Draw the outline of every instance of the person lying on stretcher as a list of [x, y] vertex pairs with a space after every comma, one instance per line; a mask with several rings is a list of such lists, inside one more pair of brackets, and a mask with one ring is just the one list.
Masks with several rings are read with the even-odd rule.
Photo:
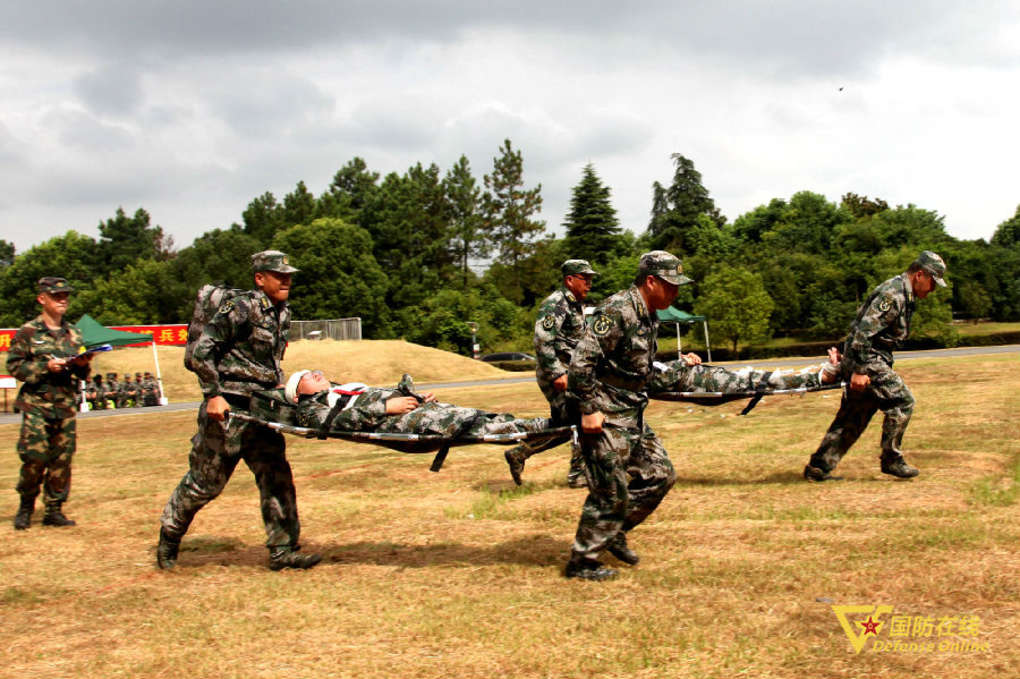
[[432, 393], [415, 394], [410, 376], [405, 376], [396, 389], [374, 388], [358, 383], [338, 385], [330, 382], [321, 371], [300, 370], [292, 374], [287, 383], [285, 393], [287, 401], [297, 403], [296, 420], [301, 426], [320, 429], [325, 423], [332, 432], [376, 432], [436, 435], [451, 439], [480, 437], [495, 434], [538, 433], [553, 426], [549, 418], [516, 418], [510, 414], [493, 413], [439, 402]]
[[654, 399], [657, 393], [680, 392], [719, 392], [723, 393], [752, 392], [760, 388], [768, 390], [809, 389], [836, 382], [839, 377], [839, 365], [842, 358], [837, 348], [833, 347], [828, 350], [827, 362], [798, 371], [767, 371], [748, 368], [733, 370], [715, 366], [702, 365], [700, 357], [693, 353], [687, 354], [677, 360], [664, 363], [656, 362], [646, 391]]

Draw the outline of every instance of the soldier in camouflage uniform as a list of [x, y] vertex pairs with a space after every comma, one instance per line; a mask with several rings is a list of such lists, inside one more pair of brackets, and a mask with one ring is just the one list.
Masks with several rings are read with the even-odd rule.
[[223, 302], [201, 332], [194, 347], [193, 360], [205, 399], [199, 409], [197, 434], [192, 438], [189, 470], [173, 492], [162, 514], [156, 564], [163, 569], [174, 568], [181, 540], [198, 511], [221, 493], [239, 461], [243, 459], [254, 475], [260, 493], [262, 517], [266, 528], [270, 569], [310, 568], [322, 560], [320, 555], [298, 553], [300, 528], [293, 477], [286, 457], [284, 436], [260, 424], [225, 418], [232, 406], [249, 411], [250, 395], [255, 391], [282, 386], [283, 376], [281, 364], [289, 333], [290, 311], [287, 305], [293, 268], [284, 253], [270, 250], [254, 254], [252, 260], [256, 288]]
[[139, 399], [139, 386], [132, 378], [130, 373], [125, 373], [124, 379], [122, 383], [118, 396], [118, 408], [131, 407], [135, 407]]
[[106, 376], [105, 390], [108, 408], [116, 408], [120, 407], [121, 399], [121, 384], [117, 378], [117, 373], [113, 372], [109, 372]]
[[85, 397], [91, 411], [98, 408], [97, 404], [97, 400], [99, 396], [98, 388], [99, 384], [98, 380], [95, 379], [91, 380], [86, 380]]
[[[567, 370], [575, 347], [585, 329], [583, 304], [591, 287], [592, 279], [597, 273], [586, 260], [572, 259], [562, 263], [563, 287], [555, 291], [542, 302], [534, 328], [534, 345], [536, 356], [536, 376], [539, 387], [550, 405], [551, 419], [567, 424], [576, 422], [576, 405], [567, 396]], [[522, 483], [521, 475], [526, 460], [535, 454], [569, 441], [560, 437], [536, 447], [525, 442], [505, 453], [512, 477], [518, 486]], [[583, 457], [578, 449], [573, 450], [567, 480], [568, 486], [578, 488], [586, 486]]]
[[609, 297], [598, 306], [587, 331], [576, 347], [568, 373], [568, 385], [579, 401], [582, 447], [588, 477], [589, 495], [585, 501], [565, 575], [598, 581], [616, 576], [616, 571], [605, 567], [597, 558], [604, 549], [631, 566], [640, 560], [627, 544], [626, 533], [642, 522], [657, 507], [675, 482], [675, 473], [669, 457], [654, 431], [643, 420], [648, 399], [647, 390], [657, 349], [658, 310], [667, 308], [675, 299], [680, 285], [691, 282], [682, 272], [680, 260], [666, 251], [653, 251], [642, 255], [634, 285]]
[[397, 389], [372, 388], [360, 383], [334, 385], [319, 371], [300, 370], [291, 375], [286, 387], [285, 396], [289, 401], [298, 403], [296, 417], [300, 426], [320, 428], [339, 401], [341, 410], [329, 421], [329, 430], [340, 432], [376, 432], [436, 435], [451, 439], [462, 437], [479, 437], [484, 435], [538, 432], [553, 426], [548, 418], [519, 419], [510, 414], [499, 414], [437, 402], [431, 393], [421, 394], [421, 400], [413, 394], [409, 376]]
[[14, 529], [23, 530], [29, 527], [37, 496], [42, 486], [45, 506], [43, 524], [50, 526], [72, 526], [76, 523], [63, 515], [62, 506], [69, 494], [72, 457], [76, 447], [76, 400], [79, 390], [79, 380], [88, 378], [92, 354], [79, 355], [85, 350], [80, 332], [64, 320], [71, 288], [65, 278], [45, 277], [38, 281], [38, 301], [42, 308], [42, 314], [20, 327], [13, 339], [6, 363], [7, 371], [23, 383], [14, 405], [24, 414], [17, 448], [22, 464], [16, 489], [20, 495], [20, 506], [14, 520]]
[[831, 472], [864, 431], [875, 412], [880, 409], [884, 414], [881, 442], [880, 468], [882, 472], [900, 478], [910, 478], [919, 475], [919, 470], [905, 462], [901, 449], [902, 438], [911, 416], [915, 400], [911, 392], [900, 376], [893, 369], [893, 350], [900, 347], [909, 334], [911, 317], [915, 309], [917, 299], [923, 299], [938, 286], [944, 286], [945, 263], [938, 254], [924, 250], [904, 273], [880, 284], [860, 307], [844, 344], [843, 377], [849, 380], [849, 388], [845, 389], [837, 415], [804, 470], [805, 478], [814, 482], [836, 479]]
[[159, 390], [157, 382], [150, 372], [146, 372], [141, 383], [142, 405], [147, 407], [159, 405]]

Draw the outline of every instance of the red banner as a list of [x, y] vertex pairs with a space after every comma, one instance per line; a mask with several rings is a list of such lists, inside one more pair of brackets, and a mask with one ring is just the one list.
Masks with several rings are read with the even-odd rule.
[[[151, 334], [154, 342], [158, 345], [177, 345], [182, 346], [186, 344], [187, 340], [187, 332], [188, 326], [185, 324], [174, 324], [172, 325], [142, 325], [120, 326], [107, 326], [116, 330]], [[146, 346], [149, 342], [142, 342], [144, 343], [128, 345], [126, 346]]]
[[[145, 333], [152, 334], [153, 339], [157, 345], [171, 345], [184, 346], [187, 341], [187, 324], [173, 324], [171, 325], [142, 325], [120, 326], [108, 326], [116, 330]], [[6, 352], [10, 350], [12, 340], [18, 329], [0, 329], [0, 352]], [[137, 343], [128, 346], [148, 346], [148, 342]]]

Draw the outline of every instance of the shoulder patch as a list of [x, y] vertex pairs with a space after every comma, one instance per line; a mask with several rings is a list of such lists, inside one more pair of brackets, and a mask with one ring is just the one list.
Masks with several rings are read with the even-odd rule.
[[556, 319], [551, 313], [543, 319], [542, 323], [542, 327], [546, 330], [550, 330], [555, 327]]
[[884, 297], [879, 300], [877, 305], [879, 310], [882, 312], [888, 312], [892, 307], [892, 300], [888, 297]]
[[224, 314], [228, 314], [236, 307], [233, 299], [224, 302], [220, 305], [218, 309], [218, 313]]
[[598, 336], [605, 336], [610, 331], [613, 326], [612, 320], [604, 313], [600, 312], [593, 320], [591, 328], [593, 333]]

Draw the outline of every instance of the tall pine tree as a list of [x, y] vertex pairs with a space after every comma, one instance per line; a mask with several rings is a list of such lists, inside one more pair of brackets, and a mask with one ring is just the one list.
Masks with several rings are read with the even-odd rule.
[[463, 154], [456, 164], [447, 173], [443, 181], [443, 189], [446, 200], [451, 232], [451, 248], [461, 272], [463, 289], [468, 288], [469, 259], [488, 256], [490, 243], [484, 227], [485, 223], [481, 211], [481, 191], [471, 172], [468, 159]]
[[657, 182], [653, 182], [653, 204], [648, 230], [652, 247], [689, 255], [691, 249], [690, 232], [698, 226], [698, 216], [706, 215], [721, 228], [726, 221], [717, 208], [703, 184], [701, 175], [695, 168], [693, 162], [680, 154], [675, 153], [671, 156], [675, 167], [672, 185], [667, 189]]
[[583, 168], [581, 181], [573, 188], [570, 209], [563, 224], [566, 229], [566, 249], [569, 257], [584, 259], [594, 263], [604, 264], [611, 258], [616, 249], [621, 231], [615, 210], [610, 201], [610, 189], [602, 184], [594, 169], [593, 165], [589, 163]]
[[506, 139], [500, 149], [500, 156], [494, 158], [493, 172], [484, 176], [483, 212], [485, 228], [491, 235], [497, 253], [496, 260], [508, 268], [511, 282], [518, 288], [522, 288], [521, 263], [534, 253], [539, 236], [544, 232], [545, 222], [531, 217], [542, 210], [541, 184], [532, 189], [524, 189], [522, 156], [520, 151], [514, 151], [510, 140]]

